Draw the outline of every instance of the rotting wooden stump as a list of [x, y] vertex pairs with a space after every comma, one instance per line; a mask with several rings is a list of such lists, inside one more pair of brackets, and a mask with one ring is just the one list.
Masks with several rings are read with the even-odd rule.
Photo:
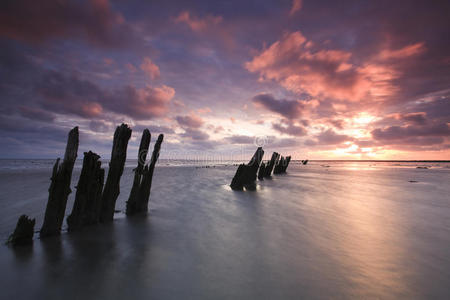
[[156, 163], [159, 157], [162, 142], [163, 142], [164, 135], [160, 134], [154, 146], [154, 148], [150, 162], [144, 167], [141, 184], [139, 190], [138, 195], [137, 208], [137, 212], [148, 212], [148, 205], [151, 189], [154, 170]]
[[287, 156], [286, 158], [282, 156], [281, 157], [276, 165], [274, 169], [274, 174], [279, 174], [286, 173], [286, 170], [290, 162], [291, 158], [291, 156]]
[[77, 230], [87, 225], [95, 224], [99, 222], [101, 206], [103, 183], [104, 185], [104, 169], [101, 168], [100, 156], [90, 151], [84, 153], [83, 165], [76, 189], [77, 189], [76, 193], [75, 200], [71, 214], [67, 217], [68, 230], [73, 231]]
[[288, 167], [291, 160], [291, 156], [287, 156], [286, 161], [286, 163], [284, 167], [283, 168], [283, 172], [285, 173], [287, 169], [287, 167]]
[[16, 227], [14, 231], [9, 237], [7, 243], [7, 244], [11, 244], [13, 246], [27, 245], [32, 243], [33, 241], [34, 229], [35, 223], [35, 219], [31, 219], [27, 216], [25, 215], [21, 215], [18, 220]]
[[135, 214], [138, 210], [138, 205], [139, 193], [143, 176], [144, 167], [146, 160], [151, 139], [151, 135], [149, 130], [145, 129], [143, 132], [140, 144], [138, 155], [138, 164], [134, 171], [135, 171], [133, 184], [126, 207], [126, 214], [131, 215]]
[[46, 208], [43, 226], [40, 231], [40, 237], [42, 238], [53, 235], [56, 235], [60, 233], [65, 214], [66, 206], [68, 197], [71, 192], [70, 186], [73, 168], [77, 155], [79, 140], [79, 134], [78, 127], [74, 127], [69, 133], [63, 162], [59, 165], [60, 159], [58, 158], [54, 164], [49, 191], [49, 196]]
[[285, 162], [285, 158], [282, 156], [280, 156], [279, 161], [278, 159], [277, 163], [274, 168], [273, 173], [274, 174], [281, 174], [282, 172], [282, 167]]
[[261, 162], [261, 164], [258, 171], [258, 178], [259, 180], [263, 180], [263, 179], [265, 175], [266, 170], [266, 166], [264, 162]]
[[278, 161], [280, 156], [281, 155], [276, 152], [273, 152], [270, 162], [268, 162], [267, 167], [266, 165], [264, 177], [270, 177], [274, 168]]
[[245, 187], [246, 190], [256, 190], [256, 185], [255, 181], [257, 177], [257, 173], [263, 157], [264, 153], [262, 147], [259, 147], [248, 164], [243, 164], [239, 165], [235, 175], [232, 180], [230, 187], [234, 190], [241, 190]]
[[120, 193], [120, 180], [123, 173], [126, 158], [128, 142], [131, 136], [132, 131], [126, 124], [122, 124], [117, 127], [115, 132], [111, 156], [108, 173], [102, 196], [102, 207], [100, 217], [100, 222], [110, 222], [113, 220], [116, 201]]

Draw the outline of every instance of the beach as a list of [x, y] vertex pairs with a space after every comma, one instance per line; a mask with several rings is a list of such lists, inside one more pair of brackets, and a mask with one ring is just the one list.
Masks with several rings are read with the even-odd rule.
[[[3, 160], [0, 165], [0, 234], [2, 242], [0, 249], [0, 287], [3, 299], [282, 299], [337, 299], [360, 298], [401, 299], [450, 298], [450, 163], [440, 162], [312, 161], [305, 165], [293, 160], [285, 174], [257, 182], [257, 191], [234, 192], [228, 187], [237, 167], [231, 163], [172, 161], [160, 160], [155, 170], [147, 216], [126, 217], [124, 213], [133, 178], [134, 161], [127, 161], [121, 183], [121, 192], [116, 205], [117, 212], [113, 223], [90, 226], [74, 233], [63, 232], [61, 236], [40, 240], [36, 236], [32, 247], [13, 248], [3, 245], [21, 213], [36, 219], [36, 231], [42, 226], [53, 160]], [[81, 165], [78, 160], [74, 171], [66, 215], [70, 214]]]

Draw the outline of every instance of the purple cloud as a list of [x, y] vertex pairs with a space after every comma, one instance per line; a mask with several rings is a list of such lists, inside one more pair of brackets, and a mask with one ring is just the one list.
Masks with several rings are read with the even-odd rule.
[[118, 34], [124, 25], [124, 19], [122, 15], [112, 10], [108, 0], [95, 0], [81, 1], [73, 0], [61, 1], [43, 0], [39, 1], [17, 0], [12, 1], [3, 1], [0, 5], [0, 35], [13, 39], [35, 43], [39, 43], [56, 38], [62, 38], [73, 37], [86, 39], [94, 44], [99, 44], [103, 46], [109, 46], [116, 45], [126, 38], [126, 34]]
[[275, 99], [272, 94], [261, 94], [254, 96], [252, 100], [254, 104], [260, 105], [265, 108], [273, 112], [275, 112], [289, 119], [297, 118], [301, 116], [304, 105], [299, 101], [291, 100], [293, 101], [282, 99]]
[[204, 121], [199, 116], [195, 115], [188, 115], [184, 116], [178, 116], [175, 118], [179, 125], [186, 128], [194, 128], [196, 129], [201, 127], [204, 123]]
[[[296, 125], [291, 122], [287, 121], [286, 121], [282, 123], [272, 123], [272, 128], [277, 131], [281, 133], [293, 136], [304, 136], [307, 134], [307, 130], [304, 127]], [[284, 123], [288, 125], [286, 125], [282, 124]]]

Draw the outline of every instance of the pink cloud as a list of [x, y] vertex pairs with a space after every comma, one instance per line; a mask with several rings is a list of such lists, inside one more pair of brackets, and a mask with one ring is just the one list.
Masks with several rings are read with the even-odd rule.
[[133, 73], [137, 72], [137, 68], [132, 64], [130, 63], [126, 63], [125, 66], [128, 70], [129, 72]]
[[208, 107], [203, 107], [205, 108], [201, 108], [197, 109], [197, 111], [200, 115], [201, 114], [211, 113], [213, 111]]
[[203, 119], [200, 116], [193, 114], [189, 115], [183, 116], [178, 116], [175, 118], [179, 125], [186, 129], [186, 128], [197, 129], [201, 127], [204, 123]]
[[184, 23], [188, 25], [191, 29], [192, 30], [196, 32], [201, 32], [207, 30], [209, 27], [217, 25], [223, 21], [223, 18], [220, 16], [215, 16], [209, 15], [202, 19], [194, 16], [191, 16], [190, 12], [186, 11], [183, 11], [174, 19], [175, 23]]
[[348, 101], [371, 100], [383, 100], [387, 97], [392, 96], [398, 91], [398, 87], [394, 83], [402, 74], [395, 66], [386, 62], [394, 58], [407, 58], [419, 54], [425, 50], [422, 42], [396, 50], [386, 50], [377, 56], [369, 57], [364, 61], [355, 61], [351, 52], [341, 50], [321, 49], [315, 43], [311, 43], [298, 31], [287, 34], [255, 56], [244, 65], [250, 72], [258, 73], [261, 81], [272, 80], [279, 82], [285, 88], [296, 93], [307, 93], [314, 97], [331, 98]]
[[303, 0], [293, 0], [292, 3], [291, 10], [290, 8], [289, 15], [291, 16], [295, 14], [296, 12], [300, 11], [303, 5]]
[[407, 57], [418, 55], [424, 52], [425, 48], [424, 43], [416, 43], [404, 47], [400, 49], [394, 50], [388, 49], [384, 50], [379, 54], [379, 58], [382, 60], [393, 59], [401, 59]]
[[132, 115], [139, 116], [149, 116], [160, 117], [165, 115], [168, 111], [168, 105], [171, 100], [175, 94], [175, 90], [171, 87], [164, 85], [158, 87], [154, 87], [148, 86], [142, 89], [136, 90], [136, 97], [132, 98], [134, 100], [129, 102], [130, 108], [133, 113]]
[[141, 70], [145, 72], [149, 77], [151, 79], [158, 79], [160, 76], [160, 70], [158, 66], [152, 62], [152, 61], [149, 57], [145, 57], [142, 64], [140, 66]]

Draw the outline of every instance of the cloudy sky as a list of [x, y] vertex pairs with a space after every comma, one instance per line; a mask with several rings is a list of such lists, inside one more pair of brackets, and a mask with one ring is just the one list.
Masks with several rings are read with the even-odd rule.
[[108, 158], [115, 127], [124, 121], [132, 127], [133, 135], [129, 145], [129, 157], [134, 158], [143, 128], [149, 128], [155, 140], [158, 133], [165, 133], [162, 158], [208, 158], [218, 156], [236, 158], [243, 153], [252, 152], [257, 145], [302, 159], [450, 159], [450, 1], [380, 0], [374, 1], [252, 0], [155, 1], [121, 0], [4, 0], [0, 5], [0, 158], [54, 158], [63, 154], [67, 132], [77, 124], [80, 129], [80, 151], [92, 150]]

